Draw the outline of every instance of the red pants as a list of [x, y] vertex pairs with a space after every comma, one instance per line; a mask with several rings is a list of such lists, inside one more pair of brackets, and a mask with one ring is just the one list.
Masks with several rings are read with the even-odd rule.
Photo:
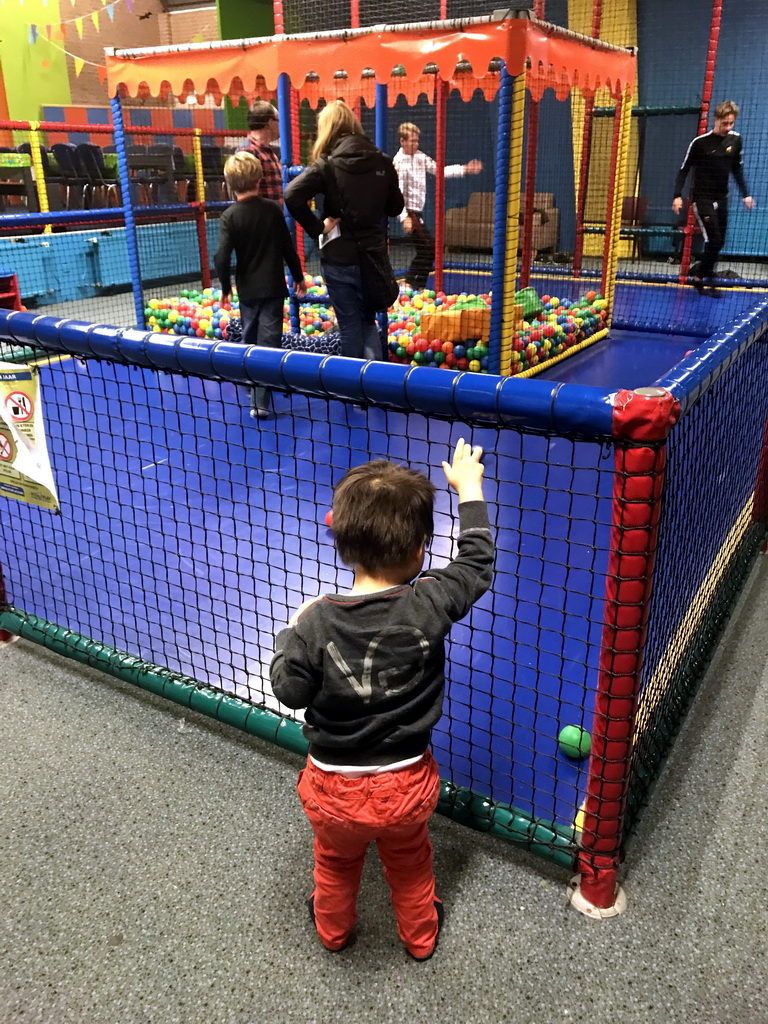
[[353, 779], [319, 769], [310, 761], [300, 774], [297, 789], [315, 834], [314, 905], [315, 921], [319, 937], [327, 949], [336, 950], [345, 943], [357, 920], [356, 903], [367, 846], [375, 840], [390, 890], [400, 938], [414, 957], [428, 956], [434, 948], [437, 934], [432, 848], [426, 824], [436, 805], [440, 788], [438, 770], [430, 751], [418, 763], [400, 770]]

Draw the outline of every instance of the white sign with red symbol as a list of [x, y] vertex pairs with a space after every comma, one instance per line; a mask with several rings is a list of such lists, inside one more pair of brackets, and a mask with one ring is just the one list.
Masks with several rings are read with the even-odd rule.
[[39, 371], [37, 367], [22, 364], [0, 363], [0, 509], [4, 499], [14, 499], [54, 510], [59, 508], [55, 484], [48, 454], [40, 398]]
[[22, 391], [12, 391], [5, 400], [6, 410], [11, 419], [18, 423], [27, 422], [31, 419], [34, 413], [34, 402], [30, 395]]
[[5, 433], [0, 432], [0, 461], [11, 462], [14, 457], [14, 446], [10, 435]]

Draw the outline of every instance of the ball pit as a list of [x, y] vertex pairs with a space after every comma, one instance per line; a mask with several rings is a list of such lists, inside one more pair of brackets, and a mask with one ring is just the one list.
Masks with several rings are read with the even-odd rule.
[[[430, 290], [415, 291], [403, 286], [399, 300], [389, 312], [387, 344], [389, 361], [398, 363], [484, 373], [489, 372], [489, 349], [487, 336], [455, 340], [455, 330], [444, 332], [454, 340], [441, 340], [439, 325], [442, 314], [453, 314], [452, 325], [457, 323], [455, 316], [466, 311], [472, 323], [470, 311], [475, 310], [477, 323], [490, 307], [490, 294], [447, 294]], [[605, 298], [595, 291], [589, 291], [575, 300], [546, 295], [540, 296], [541, 310], [530, 321], [518, 319], [513, 333], [510, 372], [515, 375], [557, 356], [604, 328], [607, 315]], [[235, 295], [230, 302], [222, 303], [220, 290], [209, 288], [202, 290], [184, 290], [176, 297], [148, 300], [145, 310], [146, 328], [155, 332], [224, 340], [240, 340], [239, 304]], [[323, 279], [306, 274], [307, 297], [299, 307], [299, 334], [292, 333], [287, 300], [284, 311], [284, 347], [330, 352], [339, 351], [337, 327]], [[422, 317], [427, 322], [425, 315], [430, 316], [428, 338], [422, 335]]]

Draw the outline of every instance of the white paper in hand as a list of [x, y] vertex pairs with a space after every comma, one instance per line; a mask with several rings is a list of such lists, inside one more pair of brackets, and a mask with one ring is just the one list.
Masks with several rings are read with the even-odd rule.
[[340, 237], [340, 228], [337, 223], [327, 234], [321, 234], [318, 239], [318, 248], [321, 249], [329, 242], [339, 237]]

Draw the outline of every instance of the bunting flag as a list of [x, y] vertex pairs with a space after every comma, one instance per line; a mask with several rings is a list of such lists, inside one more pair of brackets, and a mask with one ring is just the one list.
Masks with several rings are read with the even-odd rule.
[[105, 66], [99, 65], [97, 68], [99, 83], [103, 85], [106, 79], [107, 74], [107, 70]]
[[50, 24], [46, 24], [46, 34], [49, 41], [50, 41], [51, 37], [52, 26]]
[[111, 21], [114, 21], [114, 3], [110, 3], [106, 8], [107, 13]]
[[30, 46], [35, 44], [37, 36], [37, 28], [35, 24], [31, 24], [29, 34], [29, 44]]
[[85, 62], [82, 58], [74, 57], [74, 62], [75, 74], [78, 78], [84, 66]]
[[60, 33], [63, 40], [66, 40], [67, 26], [65, 22], [62, 22], [59, 27]]
[[97, 10], [92, 12], [91, 19], [97, 31], [99, 30], [99, 13]]
[[82, 17], [80, 17], [75, 19], [75, 25], [79, 38], [83, 38], [83, 21]]
[[130, 12], [130, 13], [134, 13], [134, 9], [133, 0], [126, 0], [127, 5]]

